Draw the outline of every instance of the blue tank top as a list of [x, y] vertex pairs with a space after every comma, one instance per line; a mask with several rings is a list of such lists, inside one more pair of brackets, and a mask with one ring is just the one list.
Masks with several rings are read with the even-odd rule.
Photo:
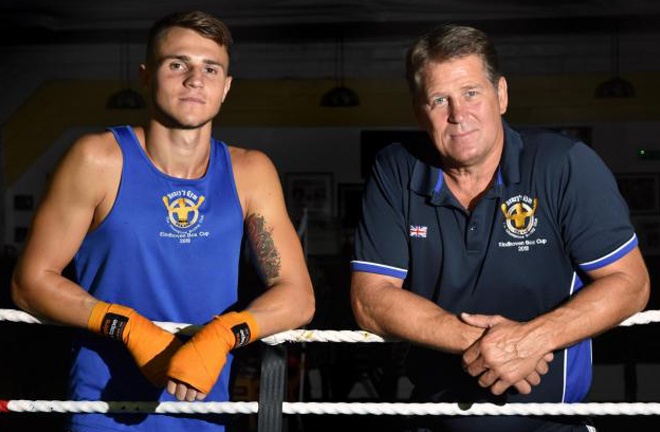
[[[147, 157], [130, 126], [111, 128], [123, 154], [123, 167], [120, 184], [113, 208], [99, 227], [86, 236], [74, 259], [78, 282], [98, 299], [131, 307], [151, 320], [203, 324], [237, 302], [238, 269], [243, 231], [243, 215], [234, 181], [229, 153], [226, 144], [212, 139], [209, 166], [206, 174], [200, 179], [183, 179], [171, 177], [158, 170]], [[163, 401], [174, 400], [164, 389], [155, 388], [143, 377], [125, 348], [119, 343], [82, 331], [76, 342], [70, 382], [71, 399], [76, 400], [130, 401]], [[157, 415], [73, 414], [71, 426], [73, 431], [223, 431], [222, 420], [218, 415], [182, 416]], [[228, 401], [229, 373], [232, 359], [230, 355], [219, 379], [205, 401]]]

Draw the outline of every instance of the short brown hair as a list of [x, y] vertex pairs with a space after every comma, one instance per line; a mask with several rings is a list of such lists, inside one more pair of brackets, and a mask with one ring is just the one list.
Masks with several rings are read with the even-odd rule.
[[179, 27], [193, 30], [203, 36], [216, 42], [217, 44], [226, 48], [228, 54], [230, 54], [230, 48], [233, 43], [232, 37], [228, 28], [224, 23], [214, 16], [205, 12], [199, 11], [189, 11], [185, 12], [178, 12], [167, 15], [155, 22], [149, 31], [147, 43], [145, 61], [149, 64], [153, 64], [156, 60], [156, 49], [164, 33], [169, 29], [173, 27]]
[[496, 86], [501, 75], [496, 48], [487, 35], [482, 31], [472, 27], [451, 24], [437, 27], [421, 36], [408, 50], [406, 56], [406, 78], [410, 90], [414, 97], [418, 96], [421, 90], [420, 85], [420, 72], [428, 64], [434, 62], [439, 63], [475, 54], [479, 56], [483, 61], [489, 80]]

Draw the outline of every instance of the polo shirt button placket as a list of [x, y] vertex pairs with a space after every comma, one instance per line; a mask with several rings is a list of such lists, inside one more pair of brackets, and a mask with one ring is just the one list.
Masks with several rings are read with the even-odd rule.
[[482, 234], [480, 230], [481, 223], [482, 221], [480, 215], [472, 215], [472, 219], [468, 221], [466, 237], [467, 245], [467, 250], [471, 250], [474, 251], [483, 249], [483, 241]]

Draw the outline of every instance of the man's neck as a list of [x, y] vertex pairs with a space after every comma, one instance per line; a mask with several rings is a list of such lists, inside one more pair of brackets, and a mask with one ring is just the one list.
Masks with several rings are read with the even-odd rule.
[[468, 210], [472, 210], [476, 204], [491, 187], [496, 177], [503, 150], [503, 145], [498, 150], [494, 152], [486, 158], [481, 163], [471, 166], [456, 167], [448, 166], [443, 166], [444, 180], [448, 188], [463, 207]]
[[150, 125], [144, 132], [141, 142], [147, 155], [156, 167], [164, 173], [173, 177], [189, 179], [201, 178], [207, 171], [210, 155], [211, 130], [210, 126], [197, 129], [171, 129], [165, 128], [160, 125]]

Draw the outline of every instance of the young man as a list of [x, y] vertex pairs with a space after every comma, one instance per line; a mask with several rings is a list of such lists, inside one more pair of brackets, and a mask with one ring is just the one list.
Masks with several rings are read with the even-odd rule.
[[[155, 23], [150, 31], [145, 62], [139, 71], [150, 98], [151, 118], [143, 127], [119, 127], [80, 138], [60, 162], [49, 189], [34, 218], [29, 239], [15, 271], [11, 289], [15, 303], [28, 312], [67, 325], [82, 328], [75, 347], [70, 389], [73, 400], [227, 400], [231, 350], [253, 340], [309, 323], [314, 313], [314, 295], [300, 243], [287, 213], [276, 169], [263, 153], [230, 147], [212, 138], [212, 123], [230, 89], [229, 52], [232, 41], [229, 31], [219, 19], [202, 12], [173, 13]], [[217, 416], [115, 415], [74, 414], [70, 426], [70, 431], [224, 431]], [[268, 288], [243, 311], [231, 310], [237, 300], [238, 269], [242, 235], [246, 234], [257, 268]], [[185, 322], [205, 326], [187, 342], [155, 326], [153, 321]], [[64, 278], [61, 271], [74, 259], [77, 282]]]
[[[645, 307], [649, 294], [649, 279], [625, 205], [611, 173], [593, 151], [583, 143], [552, 133], [517, 133], [502, 118], [508, 105], [507, 82], [499, 71], [495, 48], [484, 33], [474, 28], [449, 25], [424, 34], [407, 53], [407, 77], [417, 118], [432, 139], [428, 149], [393, 145], [380, 152], [365, 191], [363, 217], [357, 231], [352, 284], [352, 302], [357, 321], [366, 330], [413, 343], [407, 361], [416, 400], [444, 402], [579, 402], [586, 396], [591, 380], [591, 337], [609, 329]], [[565, 425], [557, 419], [511, 416], [457, 416], [420, 419], [419, 430], [512, 432], [527, 431], [588, 431], [581, 418], [570, 418]]]

